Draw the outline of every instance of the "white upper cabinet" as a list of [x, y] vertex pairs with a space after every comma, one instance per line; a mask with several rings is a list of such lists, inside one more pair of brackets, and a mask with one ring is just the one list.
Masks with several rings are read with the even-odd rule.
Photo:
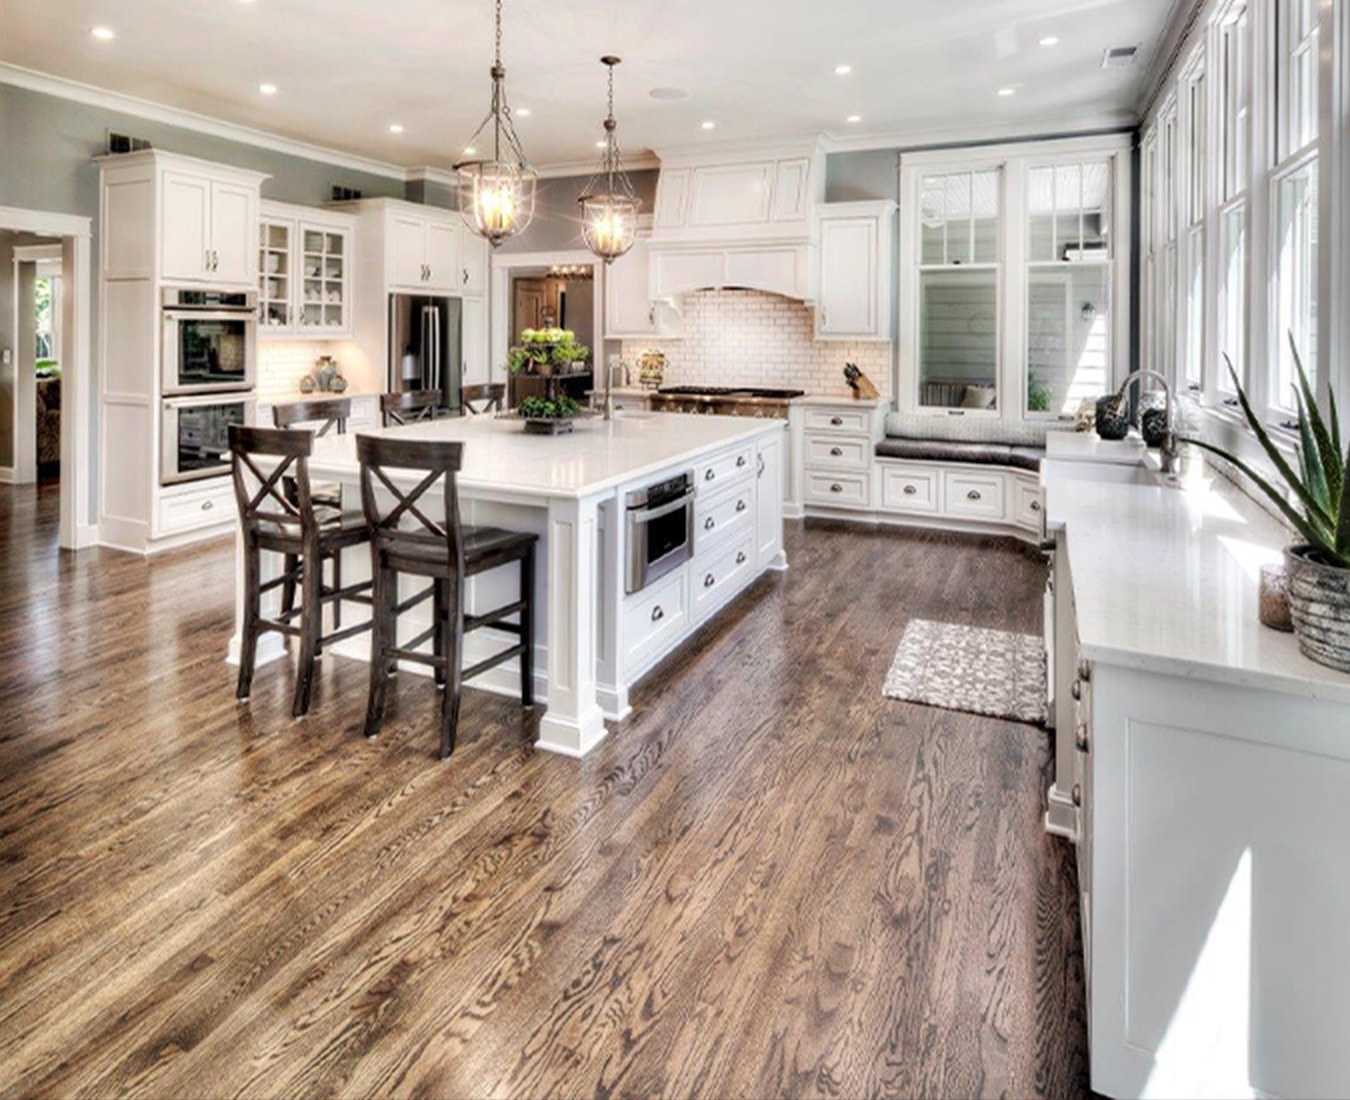
[[488, 273], [490, 262], [490, 246], [484, 238], [461, 228], [459, 245], [460, 251], [461, 284], [459, 289], [466, 296], [481, 296], [487, 293]]
[[398, 209], [390, 209], [386, 216], [386, 281], [392, 287], [448, 293], [462, 293], [464, 279], [459, 264], [459, 220], [410, 211], [402, 204]]
[[263, 339], [297, 335], [313, 338], [336, 338], [351, 335], [355, 237], [355, 218], [336, 212], [278, 203], [263, 203], [262, 210], [259, 273], [259, 313]]
[[631, 250], [612, 262], [605, 272], [605, 338], [610, 339], [663, 339], [678, 338], [680, 334], [679, 316], [667, 302], [652, 300], [650, 289], [650, 257], [647, 232], [641, 230]]
[[426, 259], [428, 271], [426, 285], [431, 289], [459, 294], [463, 292], [464, 279], [459, 260], [460, 256], [459, 240], [460, 224], [458, 219], [450, 222], [428, 221], [426, 225]]
[[393, 286], [406, 286], [420, 287], [426, 283], [426, 270], [425, 223], [420, 217], [391, 213], [386, 223], [387, 261], [386, 281]]
[[238, 179], [231, 175], [215, 176], [208, 166], [189, 162], [193, 167], [167, 167], [161, 174], [161, 276], [167, 280], [233, 285], [252, 285], [257, 278], [258, 220], [260, 176], [249, 173], [250, 178]]
[[816, 317], [816, 337], [822, 340], [889, 340], [891, 336], [891, 281], [894, 204], [889, 202], [831, 203], [819, 207], [819, 272]]

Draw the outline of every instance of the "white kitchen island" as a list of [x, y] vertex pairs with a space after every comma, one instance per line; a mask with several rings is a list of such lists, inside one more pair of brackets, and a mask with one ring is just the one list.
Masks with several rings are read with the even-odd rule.
[[[558, 436], [525, 435], [521, 422], [474, 416], [373, 431], [413, 439], [462, 441], [465, 446], [459, 485], [463, 523], [534, 532], [540, 539], [535, 599], [535, 695], [548, 708], [539, 723], [539, 747], [579, 758], [605, 736], [604, 720], [626, 717], [631, 686], [765, 571], [786, 568], [782, 532], [784, 421], [645, 413], [578, 421], [574, 433]], [[625, 494], [682, 473], [693, 473], [696, 486], [693, 559], [636, 592], [625, 593]], [[355, 435], [316, 438], [310, 469], [313, 481], [341, 483], [348, 509], [360, 508]], [[466, 585], [468, 611], [478, 612], [509, 602], [518, 577], [509, 568], [473, 578]], [[519, 670], [514, 661], [475, 678], [469, 686], [517, 695]], [[509, 636], [482, 629], [466, 638], [465, 665], [511, 641]], [[344, 557], [344, 585], [370, 575], [369, 547], [361, 545]], [[279, 634], [260, 638], [258, 664], [279, 658], [286, 652]], [[334, 647], [338, 655], [367, 659], [368, 633]], [[413, 613], [404, 617], [399, 637], [412, 637], [426, 627]], [[366, 608], [345, 603], [344, 625], [359, 621]], [[238, 607], [229, 657], [237, 661], [241, 611]], [[264, 555], [264, 581], [280, 565]]]

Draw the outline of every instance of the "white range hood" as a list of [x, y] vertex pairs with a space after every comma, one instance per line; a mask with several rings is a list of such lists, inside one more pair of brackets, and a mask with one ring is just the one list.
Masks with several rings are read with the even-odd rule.
[[824, 197], [825, 157], [817, 141], [736, 148], [735, 152], [681, 149], [658, 151], [662, 163], [650, 247], [650, 295], [653, 300], [673, 300], [692, 291], [730, 287], [755, 289], [809, 302], [815, 300], [817, 234], [814, 212]]

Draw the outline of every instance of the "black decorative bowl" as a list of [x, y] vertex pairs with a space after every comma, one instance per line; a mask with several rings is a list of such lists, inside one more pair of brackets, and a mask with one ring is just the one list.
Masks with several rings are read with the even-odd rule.
[[1118, 402], [1114, 394], [1097, 398], [1095, 420], [1096, 432], [1101, 439], [1110, 441], [1123, 440], [1128, 434], [1130, 426], [1127, 402]]

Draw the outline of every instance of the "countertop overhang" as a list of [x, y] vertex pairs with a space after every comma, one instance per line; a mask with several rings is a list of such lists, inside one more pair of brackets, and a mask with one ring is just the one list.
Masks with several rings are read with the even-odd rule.
[[785, 429], [785, 420], [652, 413], [628, 414], [609, 421], [598, 418], [577, 420], [573, 432], [556, 436], [526, 435], [520, 421], [485, 417], [463, 417], [316, 439], [309, 469], [315, 478], [355, 481], [359, 473], [355, 440], [359, 434], [464, 443], [463, 465], [457, 481], [462, 491], [506, 493], [516, 497], [577, 498], [595, 496], [685, 462], [696, 463], [702, 456]]

